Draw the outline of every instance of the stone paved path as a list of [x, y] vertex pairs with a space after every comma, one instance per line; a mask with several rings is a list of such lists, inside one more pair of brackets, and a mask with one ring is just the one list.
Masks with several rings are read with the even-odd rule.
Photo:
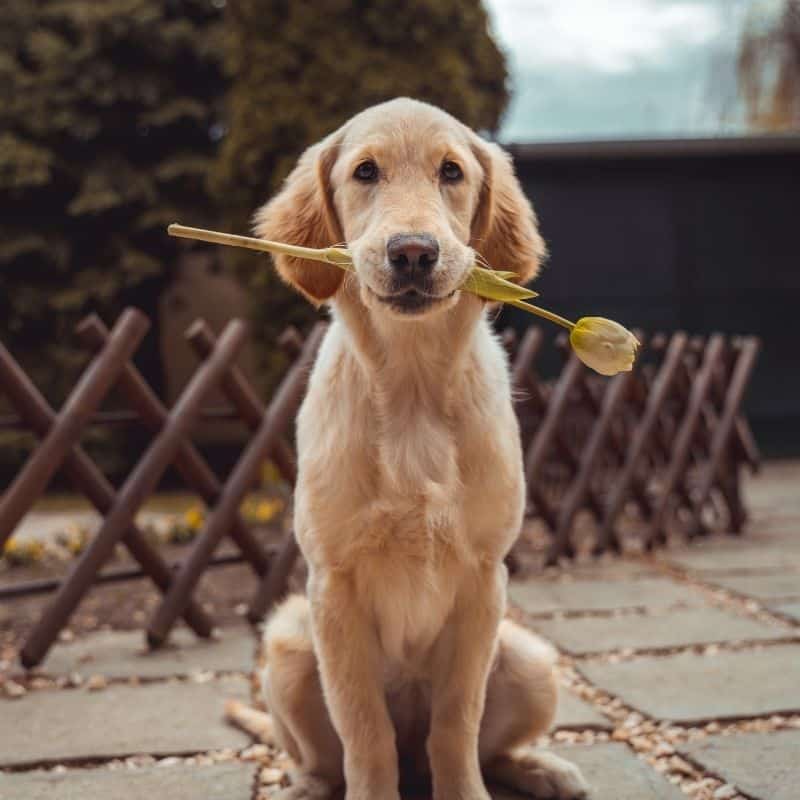
[[[800, 793], [800, 463], [767, 465], [765, 476], [750, 485], [749, 500], [755, 520], [741, 541], [723, 537], [659, 554], [653, 558], [579, 566], [510, 585], [511, 613], [559, 647], [562, 690], [557, 718], [545, 744], [580, 766], [593, 786], [592, 800], [794, 800]], [[0, 670], [0, 800], [147, 800], [157, 797], [227, 800], [267, 800], [285, 780], [291, 764], [284, 753], [252, 741], [223, 723], [224, 700], [233, 696], [249, 700], [256, 639], [248, 628], [229, 627], [215, 642], [198, 642], [187, 632], [178, 633], [171, 647], [155, 654], [144, 653], [140, 632], [102, 631], [57, 646], [37, 675]], [[495, 787], [494, 800], [521, 800]], [[0, 606], [0, 623], [14, 611]]]
[[148, 652], [140, 631], [126, 632], [106, 631], [55, 647], [40, 670], [49, 675], [82, 675], [88, 677], [98, 674], [111, 678], [160, 678], [204, 672], [241, 672], [254, 656], [256, 644], [250, 629], [227, 628], [211, 641], [198, 639], [189, 630], [179, 629], [173, 633], [167, 646], [154, 652]]
[[222, 749], [240, 749], [247, 745], [247, 737], [223, 723], [221, 712], [228, 697], [247, 700], [249, 687], [245, 679], [238, 677], [200, 683], [190, 681], [153, 683], [139, 686], [113, 685], [94, 691], [82, 688], [33, 691], [3, 708], [3, 733], [0, 750], [0, 767], [35, 763], [107, 759], [143, 753], [162, 756]]
[[702, 766], [736, 785], [749, 795], [760, 797], [767, 797], [771, 800], [795, 800], [800, 794], [800, 731], [793, 730], [768, 733], [747, 733], [730, 737], [711, 737], [702, 742], [689, 743], [681, 748], [682, 752]]
[[169, 764], [165, 767], [150, 765], [135, 769], [75, 769], [56, 772], [39, 770], [0, 776], [0, 800], [92, 800], [99, 798], [114, 800], [158, 800], [166, 797], [170, 800], [223, 800], [227, 798], [249, 798], [252, 793], [256, 775], [256, 767], [252, 764], [238, 762], [210, 765]]

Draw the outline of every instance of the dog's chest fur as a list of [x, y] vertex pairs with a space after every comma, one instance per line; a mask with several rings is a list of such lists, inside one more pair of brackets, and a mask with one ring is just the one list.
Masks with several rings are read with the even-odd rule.
[[522, 476], [516, 422], [511, 405], [504, 357], [487, 328], [477, 331], [468, 353], [430, 352], [389, 354], [378, 369], [366, 368], [349, 348], [346, 333], [334, 326], [324, 343], [298, 423], [300, 466], [296, 514], [297, 537], [313, 569], [351, 574], [361, 603], [374, 618], [389, 663], [418, 665], [444, 625], [463, 579], [486, 563], [498, 563], [518, 531], [522, 508]]

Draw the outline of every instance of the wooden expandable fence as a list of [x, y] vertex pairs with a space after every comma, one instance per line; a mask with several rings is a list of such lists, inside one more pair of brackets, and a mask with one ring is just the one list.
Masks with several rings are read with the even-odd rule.
[[[0, 345], [0, 386], [15, 414], [0, 417], [0, 429], [28, 429], [40, 440], [0, 500], [0, 548], [5, 543], [60, 469], [103, 517], [100, 527], [63, 579], [16, 584], [4, 597], [28, 590], [53, 590], [53, 598], [23, 644], [20, 660], [29, 667], [41, 662], [82, 598], [99, 582], [147, 575], [164, 597], [146, 627], [149, 646], [161, 646], [180, 617], [201, 637], [211, 636], [214, 622], [193, 597], [198, 581], [209, 567], [235, 559], [250, 565], [255, 583], [247, 614], [252, 623], [259, 621], [285, 592], [299, 552], [291, 530], [277, 547], [266, 547], [239, 513], [242, 502], [268, 458], [291, 487], [297, 478], [294, 454], [288, 437], [326, 326], [319, 322], [304, 341], [292, 328], [278, 342], [294, 361], [270, 401], [264, 404], [235, 361], [247, 337], [244, 323], [233, 319], [218, 336], [200, 319], [185, 334], [200, 364], [172, 408], [166, 408], [131, 361], [149, 326], [141, 312], [128, 308], [110, 332], [94, 314], [79, 324], [77, 334], [92, 358], [60, 412], [53, 410], [7, 349]], [[558, 344], [562, 365], [555, 380], [542, 380], [536, 366], [547, 341], [541, 328], [532, 325], [520, 339], [510, 330], [501, 335], [510, 357], [528, 490], [527, 516], [541, 524], [546, 534], [545, 563], [552, 564], [586, 550], [596, 554], [636, 547], [646, 550], [665, 544], [676, 529], [689, 537], [703, 536], [716, 526], [738, 535], [747, 519], [739, 482], [743, 465], [756, 471], [761, 457], [740, 406], [759, 353], [756, 337], [689, 337], [684, 331], [647, 337], [639, 331], [643, 353], [634, 370], [606, 380], [589, 372], [561, 340]], [[200, 496], [209, 510], [203, 527], [179, 564], [169, 564], [136, 524], [136, 516], [169, 467], [173, 467], [188, 489]], [[80, 444], [82, 436], [90, 426], [139, 423], [153, 437], [119, 489], [115, 489]], [[210, 419], [239, 419], [252, 435], [226, 481], [220, 480], [193, 440], [200, 423]], [[139, 568], [102, 571], [119, 542], [127, 548]], [[112, 389], [127, 401], [128, 409], [104, 411], [99, 408]], [[228, 537], [240, 555], [214, 557], [223, 538]], [[223, 394], [227, 407], [209, 407], [211, 392]], [[586, 512], [593, 525], [581, 524]]]
[[[558, 377], [547, 384], [537, 376], [535, 361], [541, 350], [541, 333], [530, 327], [514, 352], [512, 370], [525, 452], [529, 518], [539, 519], [549, 537], [545, 564], [575, 556], [579, 538], [594, 555], [636, 546], [646, 550], [666, 543], [670, 528], [692, 537], [708, 534], [711, 516], [723, 518], [718, 524], [731, 534], [740, 534], [746, 517], [740, 486], [742, 465], [757, 471], [761, 459], [751, 431], [740, 409], [761, 345], [756, 337], [727, 338], [720, 334], [691, 339], [683, 332], [647, 338], [637, 331], [644, 347], [635, 370], [604, 380], [586, 370], [574, 355], [569, 353]], [[620, 520], [627, 507], [635, 506], [639, 521], [626, 536], [620, 532]], [[592, 531], [576, 524], [580, 511], [588, 511], [595, 523]]]
[[[224, 534], [230, 537], [263, 586], [252, 603], [267, 607], [283, 592], [297, 552], [291, 534], [276, 554], [262, 545], [239, 514], [246, 491], [255, 484], [264, 460], [269, 457], [291, 485], [297, 473], [286, 437], [303, 396], [308, 373], [326, 326], [318, 324], [304, 343], [296, 333], [285, 336], [281, 345], [297, 358], [266, 410], [234, 362], [247, 336], [244, 322], [233, 320], [216, 340], [207, 325], [199, 321], [187, 331], [187, 338], [203, 360], [172, 409], [166, 409], [130, 360], [147, 330], [149, 321], [136, 309], [126, 310], [110, 333], [94, 314], [78, 325], [77, 336], [92, 353], [92, 359], [60, 412], [54, 412], [6, 348], [0, 346], [0, 385], [17, 415], [12, 421], [41, 439], [0, 500], [0, 544], [1, 548], [60, 468], [103, 517], [102, 524], [63, 580], [45, 583], [55, 594], [23, 645], [20, 658], [26, 667], [40, 663], [83, 597], [98, 580], [116, 545], [121, 542], [165, 596], [148, 637], [152, 645], [161, 643], [179, 615], [200, 636], [209, 637], [214, 623], [193, 598], [192, 592], [202, 572], [210, 566], [215, 548]], [[186, 485], [211, 508], [208, 522], [190, 549], [189, 556], [174, 570], [135, 523], [135, 517], [169, 466], [174, 466]], [[125, 398], [135, 419], [154, 437], [120, 488], [116, 491], [80, 445], [82, 434], [101, 417], [131, 421], [131, 415], [97, 411], [112, 388]], [[202, 420], [210, 418], [241, 418], [256, 434], [227, 481], [223, 485], [190, 438]], [[203, 409], [211, 392], [218, 389], [228, 398], [231, 408], [209, 414]], [[258, 616], [251, 607], [249, 617]]]

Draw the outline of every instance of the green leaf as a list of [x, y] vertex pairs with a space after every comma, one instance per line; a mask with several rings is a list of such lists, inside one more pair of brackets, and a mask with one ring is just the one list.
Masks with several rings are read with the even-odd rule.
[[461, 289], [493, 301], [506, 302], [513, 300], [523, 300], [538, 296], [536, 292], [509, 281], [504, 276], [514, 275], [516, 273], [502, 272], [497, 272], [475, 265], [472, 269]]

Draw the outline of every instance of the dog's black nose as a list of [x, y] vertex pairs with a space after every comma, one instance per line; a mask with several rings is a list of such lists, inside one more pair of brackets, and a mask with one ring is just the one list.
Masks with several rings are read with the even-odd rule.
[[406, 277], [411, 277], [415, 275], [424, 276], [431, 272], [439, 257], [439, 245], [435, 238], [429, 234], [420, 233], [418, 234], [396, 234], [390, 237], [387, 242], [387, 257], [396, 274]]

